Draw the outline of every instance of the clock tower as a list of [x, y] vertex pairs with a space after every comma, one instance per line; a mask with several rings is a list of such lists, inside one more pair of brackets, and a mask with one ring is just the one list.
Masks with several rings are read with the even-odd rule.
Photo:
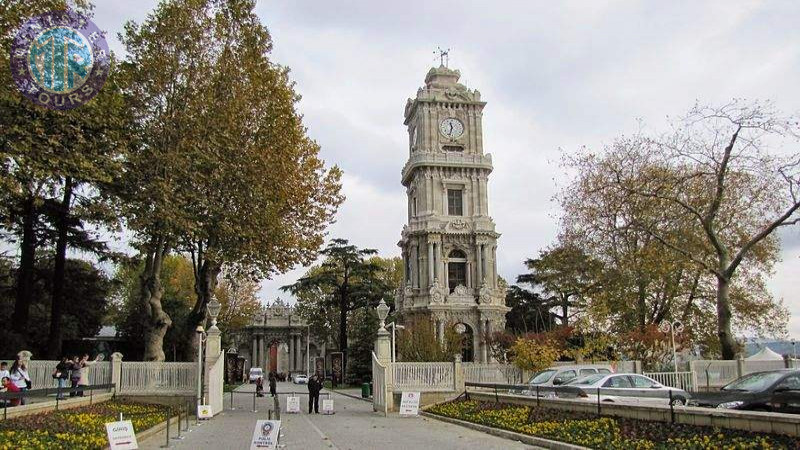
[[443, 65], [429, 70], [425, 78], [425, 86], [419, 89], [415, 98], [407, 100], [404, 123], [409, 132], [409, 159], [402, 170], [402, 183], [406, 188], [408, 203], [408, 223], [403, 229], [400, 245], [404, 261], [405, 284], [396, 307], [405, 319], [433, 321], [438, 339], [443, 339], [446, 327], [452, 327], [463, 336], [463, 361], [490, 362], [491, 356], [484, 336], [505, 328], [505, 293], [498, 283], [496, 256], [498, 234], [489, 213], [487, 192], [489, 175], [492, 171], [492, 155], [483, 153], [482, 112], [485, 105], [479, 91], [470, 89], [459, 83], [460, 73]]

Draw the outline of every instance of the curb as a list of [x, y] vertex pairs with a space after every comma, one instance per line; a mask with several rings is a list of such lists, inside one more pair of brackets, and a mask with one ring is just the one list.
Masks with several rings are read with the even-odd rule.
[[[136, 433], [136, 439], [139, 444], [153, 437], [162, 431], [166, 428], [167, 421], [163, 421], [141, 432]], [[178, 420], [178, 416], [174, 416], [169, 419], [170, 429]], [[104, 447], [107, 449], [110, 447]]]
[[490, 434], [499, 437], [545, 448], [555, 450], [587, 450], [587, 447], [583, 447], [558, 441], [551, 440], [510, 431], [500, 429], [448, 417], [441, 416], [425, 411], [420, 411], [420, 415], [433, 419], [461, 426]]
[[363, 402], [373, 403], [372, 399], [368, 398], [363, 398], [363, 397], [339, 391], [338, 390], [328, 389], [331, 392], [351, 398], [358, 400], [365, 401]]

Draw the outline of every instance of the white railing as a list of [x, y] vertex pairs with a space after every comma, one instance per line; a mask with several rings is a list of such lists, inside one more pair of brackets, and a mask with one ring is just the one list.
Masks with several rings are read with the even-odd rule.
[[740, 375], [738, 371], [736, 360], [695, 360], [690, 362], [690, 370], [694, 373], [698, 389], [711, 389], [721, 387], [738, 378]]
[[372, 352], [372, 371], [373, 393], [372, 391], [373, 399], [373, 410], [377, 412], [383, 412], [385, 416], [387, 414], [386, 389], [386, 368], [380, 364], [374, 352]]
[[515, 366], [507, 364], [493, 364], [471, 363], [463, 363], [465, 382], [482, 383], [517, 384], [523, 384], [522, 376], [523, 374], [521, 370]]
[[663, 385], [680, 389], [689, 392], [696, 392], [696, 383], [693, 372], [646, 372], [642, 374], [653, 379]]
[[636, 373], [636, 361], [625, 360], [623, 361], [584, 361], [580, 362], [574, 361], [559, 361], [552, 364], [554, 366], [586, 365], [603, 365], [610, 366], [617, 373]]
[[121, 369], [119, 393], [124, 394], [148, 393], [192, 395], [196, 393], [197, 385], [197, 363], [169, 362], [121, 362]]
[[[38, 389], [54, 387], [58, 384], [52, 376], [56, 366], [60, 361], [52, 360], [32, 360], [27, 363], [28, 372], [32, 385], [32, 389]], [[111, 363], [106, 361], [89, 364], [89, 378], [88, 380], [89, 384], [106, 384], [111, 383]], [[12, 361], [7, 361], [10, 369]], [[69, 380], [66, 385], [69, 386]]]
[[786, 362], [782, 360], [774, 361], [751, 361], [743, 360], [743, 374], [746, 374], [755, 372], [775, 370], [782, 369], [786, 368]]
[[445, 362], [399, 362], [390, 364], [392, 371], [392, 382], [393, 390], [397, 392], [404, 391], [417, 391], [421, 392], [440, 391], [450, 391], [454, 390], [454, 370], [453, 363]]

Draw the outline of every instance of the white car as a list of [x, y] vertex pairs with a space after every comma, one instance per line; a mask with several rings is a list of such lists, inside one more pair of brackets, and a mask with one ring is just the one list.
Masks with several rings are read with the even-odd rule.
[[681, 389], [665, 386], [650, 378], [639, 374], [627, 373], [619, 374], [598, 374], [582, 377], [565, 384], [562, 388], [557, 390], [557, 397], [562, 398], [577, 398], [597, 402], [599, 397], [599, 401], [603, 402], [669, 405], [671, 401], [673, 405], [681, 406], [686, 404], [690, 398], [689, 394]]
[[308, 384], [308, 376], [304, 374], [297, 374], [293, 375], [292, 380], [294, 384]]
[[254, 367], [250, 369], [249, 374], [249, 382], [251, 383], [255, 383], [258, 379], [259, 378], [263, 377], [263, 372], [262, 368]]

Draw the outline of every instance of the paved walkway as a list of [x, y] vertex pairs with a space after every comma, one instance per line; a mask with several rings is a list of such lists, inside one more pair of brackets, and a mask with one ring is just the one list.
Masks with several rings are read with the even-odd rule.
[[[282, 431], [281, 444], [287, 449], [316, 450], [320, 449], [359, 450], [363, 449], [400, 450], [430, 449], [443, 450], [471, 448], [490, 449], [528, 449], [532, 448], [521, 443], [500, 438], [462, 427], [423, 417], [400, 417], [396, 414], [385, 417], [373, 412], [371, 403], [324, 390], [321, 399], [328, 393], [334, 401], [336, 415], [307, 414], [307, 390], [305, 386], [279, 382], [278, 389], [282, 410], [285, 406], [287, 394], [294, 391], [300, 394], [303, 412], [299, 414], [282, 414]], [[231, 394], [225, 393], [225, 411], [198, 426], [192, 420], [190, 429], [183, 440], [171, 440], [170, 447], [178, 449], [219, 449], [230, 450], [249, 449], [256, 419], [267, 419], [268, 406], [273, 401], [269, 395], [257, 399], [257, 413], [252, 412], [254, 384], [239, 387], [234, 395], [234, 410], [230, 409], [231, 403]], [[162, 432], [140, 444], [141, 449], [158, 449], [165, 443], [165, 436]]]

